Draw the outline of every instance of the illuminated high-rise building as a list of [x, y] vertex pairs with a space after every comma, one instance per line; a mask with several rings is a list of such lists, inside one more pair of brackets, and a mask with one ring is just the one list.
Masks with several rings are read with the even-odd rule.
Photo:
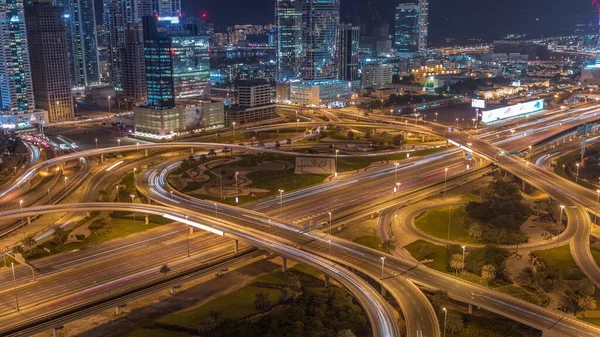
[[66, 25], [67, 41], [67, 48], [69, 59], [69, 65], [71, 73], [71, 85], [79, 87], [85, 87], [99, 83], [100, 77], [95, 12], [93, 0], [56, 0], [56, 5], [64, 8], [64, 12], [63, 16]]
[[123, 91], [123, 95], [125, 100], [126, 110], [134, 103], [141, 102], [146, 100], [146, 85], [144, 59], [144, 47], [142, 23], [128, 23], [125, 28], [125, 45], [121, 50], [121, 87]]
[[419, 42], [421, 37], [419, 28], [420, 6], [412, 3], [406, 3], [404, 4], [400, 4], [396, 7], [395, 16], [395, 25], [394, 48], [397, 53], [415, 53], [419, 51]]
[[276, 77], [278, 82], [283, 82], [300, 78], [300, 71], [302, 47], [302, 15], [301, 0], [277, 0], [275, 9], [277, 29], [276, 37], [277, 51], [277, 66]]
[[359, 55], [360, 33], [360, 28], [358, 25], [348, 24], [340, 24], [340, 41], [339, 48], [340, 52], [339, 61], [339, 80], [355, 81], [359, 80]]
[[23, 0], [2, 0], [0, 3], [0, 46], [0, 89], [0, 110], [7, 112], [22, 112], [34, 109], [34, 98], [26, 26]]
[[419, 11], [419, 15], [418, 19], [419, 27], [419, 41], [418, 48], [419, 52], [423, 52], [427, 51], [428, 35], [428, 24], [429, 4], [429, 0], [418, 0]]
[[302, 40], [303, 46], [301, 56], [302, 56], [301, 77], [305, 80], [313, 80], [334, 79], [338, 79], [339, 47], [339, 37], [340, 5], [339, 0], [303, 0], [302, 5]]
[[175, 107], [176, 99], [188, 98], [192, 97], [206, 99], [210, 97], [210, 66], [208, 50], [208, 38], [193, 20], [182, 24], [178, 21], [160, 21], [155, 17], [145, 17], [143, 21], [144, 37], [144, 50], [147, 93], [147, 106], [158, 109], [166, 109]]
[[63, 19], [63, 8], [52, 5], [49, 0], [34, 1], [25, 7], [25, 16], [27, 29], [34, 96], [36, 108], [48, 111], [48, 122], [63, 121], [74, 118], [74, 109], [71, 91], [71, 79], [67, 51], [66, 31]]
[[181, 0], [152, 0], [151, 8], [153, 13], [161, 17], [175, 17], [180, 15], [181, 11]]

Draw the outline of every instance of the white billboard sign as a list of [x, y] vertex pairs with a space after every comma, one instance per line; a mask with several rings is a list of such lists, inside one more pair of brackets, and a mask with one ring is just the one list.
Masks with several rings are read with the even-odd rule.
[[326, 158], [304, 157], [296, 157], [295, 174], [318, 174], [325, 175], [332, 174], [336, 171], [334, 158]]
[[486, 105], [486, 101], [482, 99], [472, 99], [472, 104], [470, 105], [474, 108], [476, 108], [485, 109]]
[[482, 113], [482, 122], [489, 123], [501, 120], [542, 110], [544, 107], [544, 99], [539, 99], [541, 100], [536, 100], [496, 109], [484, 111]]

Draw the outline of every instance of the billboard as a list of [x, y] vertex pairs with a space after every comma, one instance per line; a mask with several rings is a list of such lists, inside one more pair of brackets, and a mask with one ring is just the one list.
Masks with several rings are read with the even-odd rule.
[[472, 104], [470, 105], [474, 108], [478, 108], [485, 109], [486, 105], [486, 101], [482, 99], [472, 99]]
[[199, 129], [203, 129], [205, 126], [204, 119], [203, 106], [189, 106], [185, 107], [184, 114], [185, 126], [185, 130], [188, 131]]
[[482, 121], [485, 123], [489, 123], [501, 120], [542, 110], [544, 107], [544, 99], [540, 99], [532, 101], [509, 106], [491, 110], [483, 111]]
[[326, 158], [304, 157], [296, 157], [295, 174], [316, 174], [327, 175], [332, 174], [336, 172], [335, 165], [335, 158]]

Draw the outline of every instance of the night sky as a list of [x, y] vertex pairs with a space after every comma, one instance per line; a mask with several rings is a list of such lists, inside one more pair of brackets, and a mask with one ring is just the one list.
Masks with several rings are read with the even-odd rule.
[[[589, 23], [597, 19], [589, 0], [430, 0], [430, 35], [432, 40], [438, 40], [448, 37], [473, 37], [494, 38], [508, 33], [549, 34], [572, 30], [575, 24]], [[274, 0], [182, 0], [183, 11], [188, 14], [208, 13], [208, 22], [214, 22], [218, 28], [238, 23], [257, 24], [273, 23], [274, 19]], [[341, 10], [342, 18], [360, 13], [360, 20], [370, 26], [373, 21], [367, 0], [341, 0]], [[382, 20], [392, 23], [394, 7], [403, 0], [371, 0], [372, 6]]]

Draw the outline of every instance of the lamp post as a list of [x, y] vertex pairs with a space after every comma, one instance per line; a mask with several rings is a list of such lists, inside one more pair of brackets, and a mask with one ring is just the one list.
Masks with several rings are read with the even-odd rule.
[[[135, 227], [136, 219], [136, 213], [134, 208], [133, 215], [133, 223]], [[132, 204], [136, 203], [134, 202], [135, 196], [132, 194], [130, 195]]]
[[[190, 232], [189, 227], [190, 229], [189, 224], [186, 224], [186, 237], [187, 253], [187, 257], [190, 257], [190, 253], [189, 238], [189, 234]], [[188, 219], [188, 215], [185, 216], [186, 222]]]
[[67, 178], [66, 175], [64, 178], [65, 186], [66, 188], [67, 184], [68, 176]]
[[139, 142], [137, 142], [136, 144], [136, 148], [138, 155], [139, 153]]
[[299, 119], [296, 119], [297, 129], [297, 134], [299, 131]]
[[171, 201], [172, 207], [174, 204], [174, 200], [173, 193], [175, 192], [171, 191], [170, 190]]
[[236, 122], [232, 122], [232, 133], [233, 131], [232, 138], [232, 144], [235, 143], [235, 128]]
[[117, 139], [118, 145], [120, 148], [121, 139]]
[[579, 169], [580, 166], [578, 162], [576, 165], [576, 183], [578, 183]]
[[284, 190], [282, 189], [277, 190], [279, 191], [280, 195], [280, 217], [282, 214], [282, 202], [283, 194]]
[[559, 238], [560, 233], [561, 232], [559, 232], [562, 225], [562, 217], [563, 211], [565, 207], [564, 205], [560, 205], [560, 210], [559, 225], [557, 227], [557, 248], [559, 245], [560, 236]]
[[399, 165], [399, 163], [397, 162], [394, 163], [395, 167], [395, 182], [397, 182], [397, 172]]
[[96, 137], [95, 142], [96, 150], [98, 147], [98, 140]]
[[119, 189], [119, 185], [114, 186], [116, 187], [117, 193], [117, 200], [118, 204], [120, 202]]
[[236, 204], [237, 204], [239, 199], [238, 198], [237, 194], [239, 193], [238, 190], [238, 178], [239, 172], [235, 172], [235, 180], [236, 196]]
[[134, 168], [133, 170], [133, 174], [134, 182], [135, 184], [136, 174], [137, 168]]
[[333, 213], [329, 212], [328, 211], [329, 219], [328, 234], [331, 234], [332, 218], [332, 214]]
[[462, 253], [463, 265], [465, 261], [465, 253], [466, 245], [462, 245], [461, 248], [462, 246]]
[[110, 114], [111, 112], [111, 96], [109, 96], [107, 97], [108, 101], [108, 108]]
[[383, 287], [384, 270], [385, 262], [385, 256], [381, 257], [382, 264], [381, 265], [381, 281]]
[[445, 175], [444, 184], [444, 193], [443, 195], [445, 200], [446, 196], [446, 192], [447, 182], [447, 178], [448, 168], [445, 168], [444, 171]]
[[339, 149], [336, 149], [335, 152], [335, 162], [336, 168], [335, 175], [337, 178], [337, 173], [338, 159], [338, 155]]
[[[23, 204], [24, 200], [20, 200], [19, 203], [20, 207], [20, 211], [22, 214], [23, 208]], [[24, 228], [24, 218], [22, 215], [21, 224]]]
[[215, 217], [218, 217], [218, 207], [217, 203], [214, 203], [215, 209]]
[[444, 328], [443, 337], [447, 336], [446, 335], [446, 330], [447, 314], [447, 310], [444, 306], [443, 310], [444, 312]]
[[17, 288], [16, 283], [16, 279], [14, 266], [14, 262], [11, 261], [11, 266], [13, 277], [13, 285], [15, 298], [16, 304], [16, 310], [19, 311], [20, 311], [18, 299]]

